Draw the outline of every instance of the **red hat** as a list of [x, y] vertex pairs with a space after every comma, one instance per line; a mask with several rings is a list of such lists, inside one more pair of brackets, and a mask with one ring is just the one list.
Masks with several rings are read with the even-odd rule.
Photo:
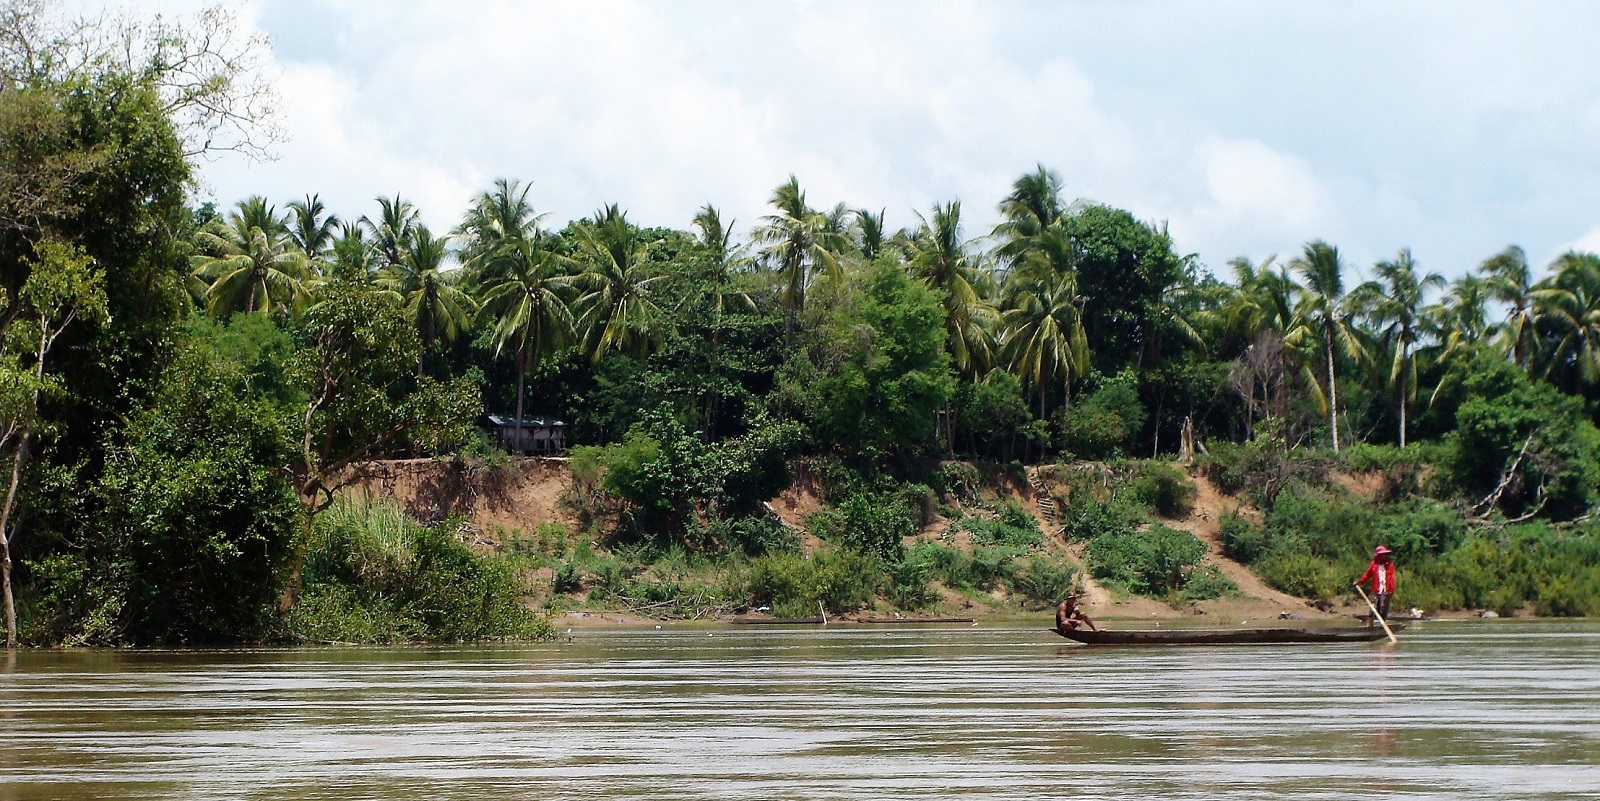
[[1374, 555], [1377, 556], [1393, 553], [1390, 549], [1383, 545], [1378, 545], [1375, 549]]

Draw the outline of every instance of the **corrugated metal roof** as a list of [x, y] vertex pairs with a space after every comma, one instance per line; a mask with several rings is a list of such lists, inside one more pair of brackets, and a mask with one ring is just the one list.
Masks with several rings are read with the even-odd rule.
[[[535, 417], [523, 416], [521, 425], [525, 428], [544, 428], [565, 427], [566, 423], [556, 418], [544, 417]], [[517, 427], [517, 422], [515, 416], [505, 415], [489, 414], [485, 415], [492, 425], [499, 427]]]

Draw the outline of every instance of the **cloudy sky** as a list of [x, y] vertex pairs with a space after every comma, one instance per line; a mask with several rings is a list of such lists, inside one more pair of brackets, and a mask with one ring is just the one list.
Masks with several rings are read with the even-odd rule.
[[[1069, 195], [1109, 203], [1169, 226], [1180, 248], [1216, 269], [1237, 255], [1291, 254], [1312, 237], [1329, 239], [1359, 268], [1409, 246], [1425, 267], [1455, 276], [1511, 242], [1541, 265], [1566, 248], [1600, 246], [1600, 3], [1002, 2], [593, 2], [262, 0], [242, 7], [242, 22], [269, 35], [289, 140], [272, 163], [219, 160], [202, 171], [207, 191], [223, 204], [257, 192], [283, 202], [313, 191], [348, 217], [372, 211], [374, 195], [400, 193], [415, 201], [432, 227], [449, 229], [472, 197], [500, 176], [532, 181], [532, 198], [554, 225], [617, 201], [637, 223], [686, 227], [695, 209], [709, 200], [745, 228], [763, 214], [772, 189], [794, 172], [814, 205], [887, 208], [891, 227], [913, 224], [913, 210], [958, 197], [968, 211], [968, 236], [986, 232], [1011, 181], [1040, 162], [1061, 174]], [[184, 12], [187, 0], [134, 4], [138, 11]]]

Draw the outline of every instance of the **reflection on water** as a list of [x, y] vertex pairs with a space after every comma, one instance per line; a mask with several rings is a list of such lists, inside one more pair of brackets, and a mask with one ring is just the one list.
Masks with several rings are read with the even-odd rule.
[[581, 634], [573, 642], [530, 647], [202, 652], [25, 652], [0, 674], [0, 799], [19, 798], [633, 798], [800, 799], [897, 797], [1006, 798], [1558, 798], [1600, 795], [1600, 624], [1437, 623], [1412, 629], [1398, 648], [1369, 644], [1099, 649], [1068, 645], [1044, 631], [963, 627], [926, 631], [843, 628], [773, 631], [648, 631]]

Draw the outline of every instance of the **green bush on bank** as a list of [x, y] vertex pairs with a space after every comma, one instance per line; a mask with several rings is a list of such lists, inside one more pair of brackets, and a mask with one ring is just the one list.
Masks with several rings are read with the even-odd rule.
[[1191, 534], [1155, 523], [1145, 528], [1102, 535], [1090, 541], [1086, 553], [1089, 570], [1096, 578], [1142, 595], [1163, 596], [1181, 591], [1193, 570], [1205, 556], [1205, 545]]
[[791, 553], [774, 553], [754, 559], [750, 564], [748, 595], [755, 605], [770, 605], [773, 615], [779, 617], [808, 617], [816, 615], [821, 607], [834, 614], [855, 610], [869, 604], [878, 592], [884, 579], [883, 564], [875, 556], [847, 549], [821, 551], [809, 557]]
[[537, 638], [551, 636], [551, 627], [522, 604], [522, 588], [507, 559], [477, 555], [456, 539], [451, 525], [419, 526], [393, 503], [340, 501], [318, 516], [304, 546], [301, 600], [289, 610], [285, 623], [287, 637], [296, 641], [371, 643], [407, 641], [465, 641], [495, 638]]

